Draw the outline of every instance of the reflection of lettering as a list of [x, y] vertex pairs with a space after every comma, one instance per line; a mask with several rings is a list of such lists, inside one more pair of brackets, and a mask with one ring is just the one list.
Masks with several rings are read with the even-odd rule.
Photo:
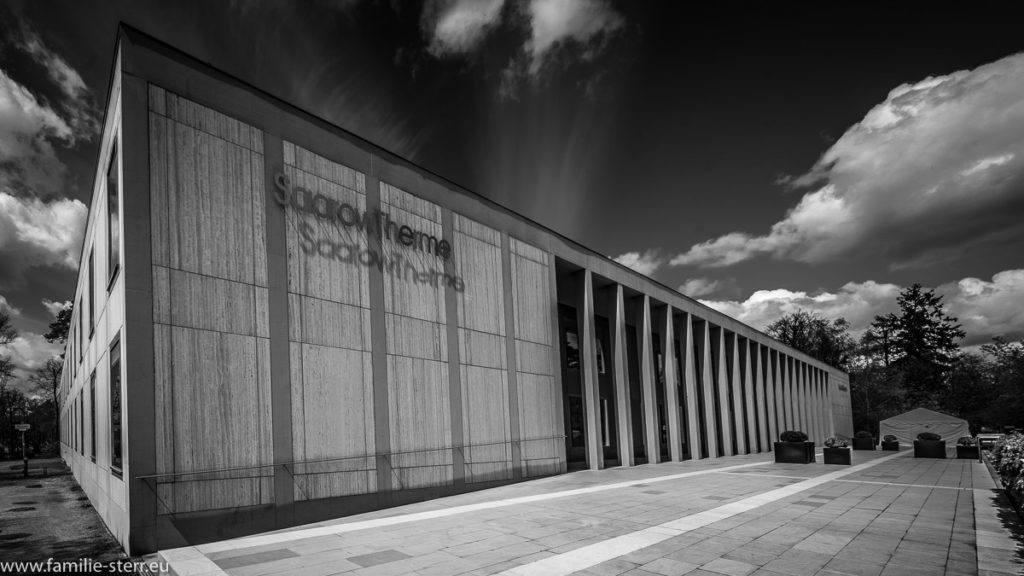
[[338, 223], [346, 227], [354, 227], [359, 231], [384, 239], [396, 241], [413, 249], [430, 253], [444, 260], [450, 259], [452, 248], [449, 242], [405, 225], [400, 225], [392, 220], [389, 214], [378, 209], [360, 212], [356, 207], [301, 187], [292, 185], [287, 175], [278, 172], [275, 176], [276, 193], [275, 198], [279, 204], [286, 207], [290, 206], [299, 211], [311, 214], [323, 219]]
[[375, 267], [382, 272], [403, 280], [440, 287], [449, 286], [458, 293], [465, 291], [465, 284], [461, 277], [451, 275], [441, 270], [418, 270], [414, 263], [404, 260], [401, 254], [388, 257], [370, 249], [353, 244], [314, 237], [312, 225], [307, 222], [299, 222], [299, 231], [301, 238], [299, 246], [303, 253], [312, 254], [350, 264], [360, 264], [368, 268]]

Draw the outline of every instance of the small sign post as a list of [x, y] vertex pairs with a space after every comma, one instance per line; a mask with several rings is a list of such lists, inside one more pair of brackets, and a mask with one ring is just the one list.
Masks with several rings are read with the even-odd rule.
[[31, 428], [31, 425], [27, 423], [22, 423], [18, 424], [15, 424], [15, 429], [21, 433], [23, 462], [23, 475], [28, 478], [28, 460], [26, 451], [25, 436], [25, 432]]

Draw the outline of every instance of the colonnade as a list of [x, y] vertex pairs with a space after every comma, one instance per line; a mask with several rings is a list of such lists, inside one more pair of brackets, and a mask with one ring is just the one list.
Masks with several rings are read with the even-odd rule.
[[[621, 466], [635, 465], [636, 442], [644, 444], [648, 463], [717, 457], [771, 451], [783, 430], [801, 430], [819, 446], [836, 431], [829, 383], [833, 369], [716, 311], [693, 304], [689, 310], [653, 300], [648, 294], [628, 294], [620, 283], [601, 287], [607, 291], [607, 310], [595, 311], [594, 278], [589, 270], [580, 270], [577, 279], [577, 311], [581, 376], [584, 400], [587, 466], [594, 469], [606, 467], [602, 448], [595, 313], [608, 319], [615, 411], [618, 420], [617, 449]], [[634, 428], [630, 378], [639, 378], [643, 424]], [[627, 353], [628, 324], [636, 330], [636, 353]], [[668, 453], [662, 456], [662, 433], [667, 437]], [[640, 366], [627, 366], [631, 355]], [[644, 438], [634, 438], [636, 429]]]

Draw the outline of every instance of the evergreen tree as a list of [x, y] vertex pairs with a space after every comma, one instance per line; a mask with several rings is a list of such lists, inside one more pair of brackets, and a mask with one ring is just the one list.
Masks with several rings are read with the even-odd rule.
[[958, 343], [965, 335], [956, 318], [945, 313], [942, 304], [942, 296], [916, 283], [902, 291], [898, 299], [899, 313], [876, 317], [865, 337], [868, 350], [876, 360], [881, 359], [885, 368], [899, 371], [906, 407], [924, 406], [937, 407], [947, 384], [946, 379], [953, 367], [959, 350]]

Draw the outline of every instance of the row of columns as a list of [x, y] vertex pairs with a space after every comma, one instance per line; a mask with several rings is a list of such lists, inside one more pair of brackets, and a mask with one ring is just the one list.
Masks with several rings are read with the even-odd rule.
[[[834, 432], [828, 372], [765, 344], [727, 330], [707, 320], [668, 305], [659, 306], [654, 318], [649, 295], [636, 296], [638, 307], [635, 320], [642, 401], [643, 437], [649, 464], [662, 461], [656, 379], [660, 369], [663, 374], [665, 421], [671, 462], [684, 460], [683, 443], [688, 445], [691, 459], [770, 451], [783, 430], [802, 430], [819, 445]], [[583, 270], [577, 286], [582, 381], [586, 429], [586, 453], [589, 468], [604, 468], [601, 431], [593, 277], [590, 270]], [[618, 418], [618, 453], [622, 466], [634, 465], [634, 446], [627, 346], [627, 308], [623, 285], [612, 285], [609, 306], [610, 336], [615, 412]], [[658, 366], [653, 352], [656, 324], [662, 365]]]

